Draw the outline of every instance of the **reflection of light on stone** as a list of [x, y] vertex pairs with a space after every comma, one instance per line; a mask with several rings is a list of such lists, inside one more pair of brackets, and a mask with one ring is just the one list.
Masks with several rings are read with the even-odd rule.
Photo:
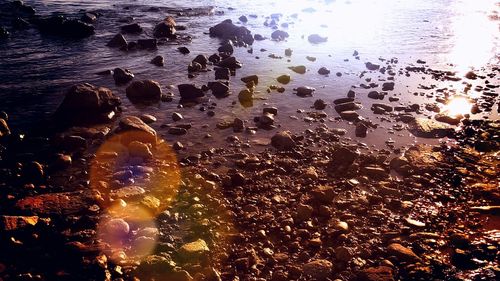
[[[156, 214], [167, 208], [177, 192], [180, 181], [180, 170], [175, 153], [169, 145], [162, 141], [153, 144], [140, 131], [128, 131], [116, 135], [105, 141], [98, 150], [90, 168], [90, 184], [92, 188], [97, 190], [103, 194], [108, 194], [111, 200], [122, 200], [126, 203], [139, 203], [152, 213]], [[139, 140], [141, 145], [137, 145]]]
[[445, 106], [444, 109], [447, 115], [451, 116], [455, 116], [467, 114], [471, 112], [472, 105], [468, 100], [467, 98], [460, 96], [452, 98]]
[[155, 247], [159, 232], [156, 226], [154, 217], [151, 213], [140, 206], [136, 205], [129, 205], [125, 206], [118, 204], [109, 208], [107, 213], [100, 222], [97, 230], [99, 239], [101, 239], [104, 244], [102, 251], [115, 262], [119, 263], [129, 258], [135, 260], [139, 260], [151, 253]]

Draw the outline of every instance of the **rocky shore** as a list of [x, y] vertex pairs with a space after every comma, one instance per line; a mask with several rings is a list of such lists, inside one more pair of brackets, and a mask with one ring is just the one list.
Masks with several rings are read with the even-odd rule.
[[[10, 125], [8, 113], [0, 113], [0, 280], [338, 280], [380, 281], [403, 280], [498, 280], [499, 199], [498, 180], [499, 121], [476, 117], [498, 108], [498, 65], [460, 77], [457, 73], [433, 69], [420, 60], [416, 64], [401, 66], [395, 58], [363, 63], [366, 69], [357, 75], [360, 81], [345, 94], [328, 100], [315, 97], [319, 89], [306, 85], [286, 87], [298, 75], [329, 76], [331, 71], [324, 66], [312, 71], [305, 64], [286, 68], [269, 83], [258, 73], [234, 79], [236, 72], [245, 67], [245, 60], [236, 57], [238, 47], [252, 53], [254, 41], [272, 40], [283, 44], [289, 37], [281, 14], [271, 14], [264, 23], [272, 30], [268, 39], [229, 19], [207, 29], [208, 35], [221, 39], [220, 48], [196, 55], [185, 69], [187, 80], [210, 73], [211, 79], [203, 83], [190, 81], [169, 88], [152, 79], [137, 79], [130, 69], [116, 67], [98, 74], [111, 77], [117, 86], [123, 87], [123, 93], [88, 83], [79, 83], [68, 88], [57, 110], [41, 130], [23, 132]], [[149, 29], [136, 22], [125, 22], [106, 45], [120, 54], [140, 50], [145, 52], [145, 63], [164, 68], [164, 56], [149, 56], [149, 51], [189, 42], [189, 36], [172, 16], [166, 16]], [[258, 106], [262, 112], [252, 118], [221, 119], [212, 127], [186, 122], [181, 110], [168, 112], [170, 121], [160, 124], [155, 114], [132, 114], [122, 107], [124, 103], [146, 107], [163, 103], [178, 102], [178, 109], [203, 110], [208, 118], [218, 116], [223, 109], [207, 99], [212, 96], [218, 99], [232, 99], [243, 107]], [[93, 36], [100, 14], [86, 11], [79, 20], [64, 17], [38, 18], [34, 9], [19, 0], [8, 4], [21, 18], [12, 22], [54, 36], [77, 38]], [[423, 102], [401, 102], [394, 90], [399, 82], [412, 75], [427, 77], [435, 82], [463, 83], [462, 95], [473, 89], [481, 93], [466, 114], [449, 114], [439, 105], [447, 105], [456, 95], [456, 88], [421, 84], [414, 96], [426, 96]], [[405, 131], [419, 138], [447, 138], [447, 142], [433, 145], [405, 143], [395, 145], [388, 136], [386, 148], [363, 144], [373, 131], [382, 129], [391, 133]], [[282, 109], [263, 103], [262, 95], [287, 94], [293, 99], [306, 99], [308, 110], [297, 109], [296, 116], [282, 117]], [[207, 140], [213, 132], [230, 132], [221, 145], [188, 148], [189, 137], [197, 130], [203, 131]], [[306, 40], [312, 44], [323, 44], [329, 38], [311, 33]], [[273, 59], [284, 60], [292, 56], [293, 50], [287, 48], [282, 55], [273, 54]], [[16, 33], [0, 27], [0, 36], [5, 40]], [[246, 23], [253, 15], [239, 17], [239, 23]], [[181, 55], [191, 52], [185, 47], [176, 47]], [[135, 34], [146, 34], [144, 38], [131, 40]], [[353, 130], [352, 138], [340, 124]], [[354, 50], [353, 59], [359, 59], [359, 53]]]

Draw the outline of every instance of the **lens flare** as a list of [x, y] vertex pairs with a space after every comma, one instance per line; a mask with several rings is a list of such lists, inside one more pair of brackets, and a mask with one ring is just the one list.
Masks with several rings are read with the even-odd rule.
[[453, 97], [444, 107], [444, 111], [447, 115], [452, 116], [457, 116], [467, 114], [471, 112], [472, 105], [467, 98], [466, 98], [462, 96], [456, 96], [458, 97]]

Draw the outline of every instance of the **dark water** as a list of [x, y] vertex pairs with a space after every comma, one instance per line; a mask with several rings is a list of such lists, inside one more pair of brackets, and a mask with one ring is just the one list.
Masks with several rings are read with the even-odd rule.
[[[216, 142], [231, 133], [213, 130], [217, 121], [238, 117], [248, 120], [251, 126], [253, 117], [258, 115], [266, 104], [280, 108], [276, 123], [295, 130], [318, 126], [301, 121], [305, 114], [297, 113], [297, 109], [309, 110], [315, 99], [321, 98], [329, 103], [336, 98], [344, 97], [352, 86], [365, 82], [367, 77], [376, 82], [386, 78], [379, 73], [360, 75], [365, 70], [364, 63], [368, 61], [380, 63], [379, 58], [398, 58], [400, 68], [415, 64], [419, 58], [432, 68], [455, 71], [462, 75], [472, 69], [482, 71], [498, 65], [499, 4], [492, 0], [433, 1], [429, 0], [371, 1], [224, 1], [91, 1], [46, 0], [25, 2], [36, 8], [38, 15], [49, 15], [58, 13], [77, 18], [85, 11], [98, 11], [101, 15], [96, 24], [96, 35], [80, 40], [71, 40], [40, 34], [35, 28], [19, 31], [11, 30], [8, 23], [0, 22], [11, 31], [11, 38], [0, 42], [0, 110], [8, 111], [12, 127], [29, 129], [51, 114], [62, 100], [65, 90], [72, 84], [86, 82], [110, 88], [123, 99], [125, 114], [150, 113], [159, 118], [156, 129], [162, 124], [171, 122], [170, 117], [174, 110], [179, 111], [194, 127], [187, 136], [181, 138], [191, 144]], [[245, 48], [237, 48], [235, 55], [244, 65], [231, 80], [232, 96], [219, 100], [212, 97], [210, 101], [217, 104], [214, 118], [196, 108], [177, 109], [177, 96], [173, 102], [144, 107], [133, 105], [126, 99], [123, 86], [115, 86], [111, 76], [98, 76], [96, 72], [119, 67], [131, 69], [137, 79], [152, 79], [160, 82], [165, 92], [171, 91], [177, 95], [175, 85], [188, 82], [200, 85], [214, 80], [213, 72], [202, 73], [193, 79], [187, 79], [187, 65], [198, 54], [215, 54], [220, 41], [207, 35], [208, 28], [227, 18], [237, 22], [240, 15], [253, 15], [245, 25], [253, 32], [269, 37], [274, 30], [263, 25], [272, 13], [283, 13], [279, 24], [288, 23], [288, 27], [280, 27], [291, 35], [287, 42], [257, 41], [253, 46], [253, 54], [249, 54]], [[149, 35], [153, 26], [167, 15], [174, 15], [178, 24], [188, 27], [182, 34], [193, 36], [192, 42], [185, 44], [192, 52], [188, 55], [181, 55], [177, 50], [178, 45], [163, 45], [156, 51], [122, 52], [105, 46], [108, 40], [119, 32], [120, 19], [131, 16], [147, 30], [146, 35], [126, 36], [129, 41]], [[415, 102], [423, 103], [427, 101], [425, 96], [412, 94], [421, 91], [419, 85], [439, 84], [438, 87], [449, 87], [459, 94], [463, 89], [462, 82], [436, 82], [417, 74], [410, 77], [397, 76], [394, 94], [401, 98], [400, 104], [404, 105]], [[392, 132], [392, 122], [373, 115], [368, 105], [359, 113], [380, 123], [380, 127], [370, 134], [369, 144], [382, 144], [389, 138], [406, 142], [420, 141], [406, 131]], [[245, 87], [239, 78], [251, 74], [258, 74], [261, 80], [253, 107], [246, 108], [237, 103], [237, 93]], [[277, 84], [274, 78], [285, 73], [292, 74], [292, 81], [284, 94], [264, 92], [268, 85]], [[292, 89], [298, 86], [311, 86], [317, 89], [314, 97], [303, 99], [292, 94]], [[330, 106], [325, 111], [329, 116], [328, 126], [346, 128], [352, 136], [353, 126], [333, 119], [338, 116]], [[326, 43], [314, 45], [307, 42], [307, 36], [313, 33], [329, 37]], [[156, 55], [163, 55], [167, 62], [163, 69], [148, 63]], [[282, 57], [286, 48], [294, 49], [290, 60], [268, 58], [271, 52]], [[291, 71], [286, 67], [302, 64], [308, 68], [308, 73], [301, 75]], [[244, 140], [255, 141], [267, 138], [272, 132], [260, 132], [254, 136], [243, 136]], [[333, 71], [329, 77], [320, 76], [316, 72], [323, 65]], [[199, 140], [207, 131], [214, 135], [213, 140]], [[361, 101], [366, 100], [365, 90], [356, 90]], [[360, 60], [351, 56], [355, 49], [360, 53]], [[318, 57], [315, 62], [307, 61], [306, 56]], [[151, 12], [150, 7], [160, 7], [160, 12]], [[497, 113], [485, 113], [491, 118], [498, 118]], [[498, 83], [498, 77], [489, 82]]]

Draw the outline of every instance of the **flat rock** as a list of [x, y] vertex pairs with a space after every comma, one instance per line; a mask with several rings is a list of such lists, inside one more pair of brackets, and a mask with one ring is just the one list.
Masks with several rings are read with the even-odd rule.
[[416, 136], [420, 137], [429, 138], [439, 138], [447, 136], [453, 133], [454, 129], [450, 126], [437, 121], [425, 118], [417, 118], [412, 122], [410, 124], [410, 132]]
[[182, 260], [189, 261], [196, 261], [210, 252], [210, 250], [208, 246], [204, 240], [200, 239], [197, 240], [193, 242], [187, 243], [180, 247], [177, 252]]
[[358, 275], [357, 281], [394, 281], [393, 271], [391, 267], [385, 266], [376, 266], [378, 267], [373, 267], [367, 268], [361, 271]]

